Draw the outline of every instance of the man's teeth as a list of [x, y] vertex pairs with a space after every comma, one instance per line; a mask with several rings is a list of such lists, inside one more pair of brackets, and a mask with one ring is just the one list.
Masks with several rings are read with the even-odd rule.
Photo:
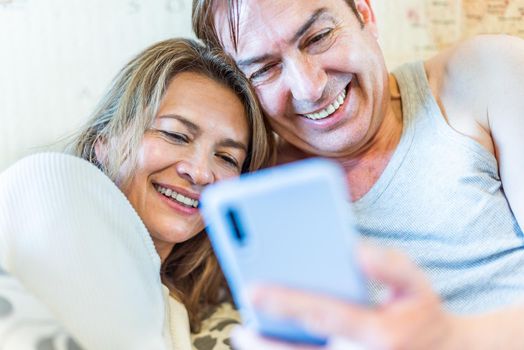
[[316, 113], [307, 114], [303, 114], [306, 118], [314, 120], [318, 120], [323, 119], [333, 114], [343, 103], [345, 99], [346, 95], [346, 91], [344, 90], [343, 90], [340, 95], [336, 98], [334, 102], [324, 109]]
[[199, 201], [185, 196], [174, 191], [170, 189], [157, 185], [156, 187], [157, 191], [167, 197], [169, 197], [174, 200], [186, 206], [197, 208], [199, 203]]

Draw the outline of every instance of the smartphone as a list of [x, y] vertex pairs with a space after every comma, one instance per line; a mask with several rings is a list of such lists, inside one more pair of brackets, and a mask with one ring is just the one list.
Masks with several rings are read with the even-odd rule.
[[354, 249], [358, 236], [349, 198], [344, 173], [337, 163], [325, 159], [315, 158], [279, 166], [244, 175], [236, 179], [223, 181], [207, 187], [201, 195], [201, 208], [207, 227], [207, 231], [212, 245], [230, 288], [232, 296], [245, 324], [265, 336], [274, 337], [290, 342], [318, 345], [326, 344], [327, 339], [306, 331], [290, 320], [274, 319], [254, 309], [244, 294], [245, 288], [254, 283], [269, 283], [328, 295], [356, 303], [367, 303], [367, 290], [365, 281], [355, 259]]

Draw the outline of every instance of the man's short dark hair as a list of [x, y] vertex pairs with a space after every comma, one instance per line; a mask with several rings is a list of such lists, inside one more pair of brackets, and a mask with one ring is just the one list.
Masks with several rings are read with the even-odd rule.
[[[238, 24], [240, 15], [239, 11], [242, 0], [193, 0], [192, 11], [192, 20], [193, 30], [198, 38], [204, 42], [205, 44], [215, 48], [220, 48], [221, 46], [220, 40], [215, 26], [214, 11], [216, 1], [225, 1], [227, 4], [227, 21], [229, 25], [230, 37], [235, 51], [237, 50], [239, 33], [239, 26]], [[347, 3], [361, 24], [363, 24], [359, 13], [356, 7], [355, 0], [342, 0]]]

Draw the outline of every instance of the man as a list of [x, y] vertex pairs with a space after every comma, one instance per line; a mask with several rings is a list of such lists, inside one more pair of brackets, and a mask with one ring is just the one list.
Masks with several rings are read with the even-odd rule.
[[[361, 232], [377, 244], [402, 249], [419, 267], [400, 253], [369, 248], [362, 250], [361, 263], [369, 278], [389, 286], [393, 294], [377, 307], [367, 308], [316, 295], [274, 287], [261, 288], [253, 292], [253, 299], [262, 309], [281, 316], [294, 318], [312, 330], [333, 337], [351, 338], [369, 348], [391, 349], [506, 348], [524, 349], [524, 338], [517, 336], [524, 323], [524, 306], [518, 303], [524, 295], [524, 236], [520, 227], [524, 226], [524, 189], [521, 178], [524, 171], [524, 158], [520, 153], [524, 148], [524, 40], [505, 36], [479, 37], [440, 54], [426, 62], [403, 66], [392, 75], [388, 73], [379, 44], [374, 14], [369, 0], [253, 0], [247, 1], [193, 0], [193, 21], [195, 33], [207, 44], [223, 48], [251, 81], [273, 128], [281, 136], [280, 160], [285, 161], [312, 156], [323, 156], [337, 160], [345, 169]], [[244, 330], [236, 340], [245, 348], [300, 349], [294, 346], [264, 340]]]

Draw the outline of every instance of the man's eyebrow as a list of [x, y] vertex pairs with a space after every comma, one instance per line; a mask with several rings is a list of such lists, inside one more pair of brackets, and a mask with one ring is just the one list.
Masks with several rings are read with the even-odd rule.
[[[296, 42], [318, 19], [321, 16], [326, 12], [327, 12], [327, 8], [318, 8], [310, 17], [298, 30], [294, 35], [290, 42]], [[240, 68], [244, 68], [252, 65], [261, 63], [267, 60], [273, 56], [270, 54], [263, 54], [265, 55], [256, 56], [251, 58], [239, 60], [236, 65]]]
[[168, 114], [166, 115], [162, 115], [158, 117], [160, 119], [165, 118], [169, 118], [174, 119], [180, 122], [191, 131], [191, 132], [196, 134], [200, 131], [200, 127], [182, 116], [174, 114]]
[[261, 63], [269, 59], [272, 56], [269, 54], [263, 54], [265, 55], [258, 56], [251, 58], [246, 59], [238, 61], [237, 64], [239, 68], [250, 66], [252, 65]]
[[247, 145], [241, 142], [239, 142], [229, 138], [227, 138], [225, 139], [220, 141], [219, 144], [219, 145], [223, 147], [227, 147], [239, 149], [247, 153]]
[[311, 26], [317, 21], [320, 16], [327, 12], [327, 8], [319, 8], [311, 15], [307, 22], [304, 23], [295, 34], [291, 42], [295, 42], [300, 39], [300, 37], [304, 35]]

